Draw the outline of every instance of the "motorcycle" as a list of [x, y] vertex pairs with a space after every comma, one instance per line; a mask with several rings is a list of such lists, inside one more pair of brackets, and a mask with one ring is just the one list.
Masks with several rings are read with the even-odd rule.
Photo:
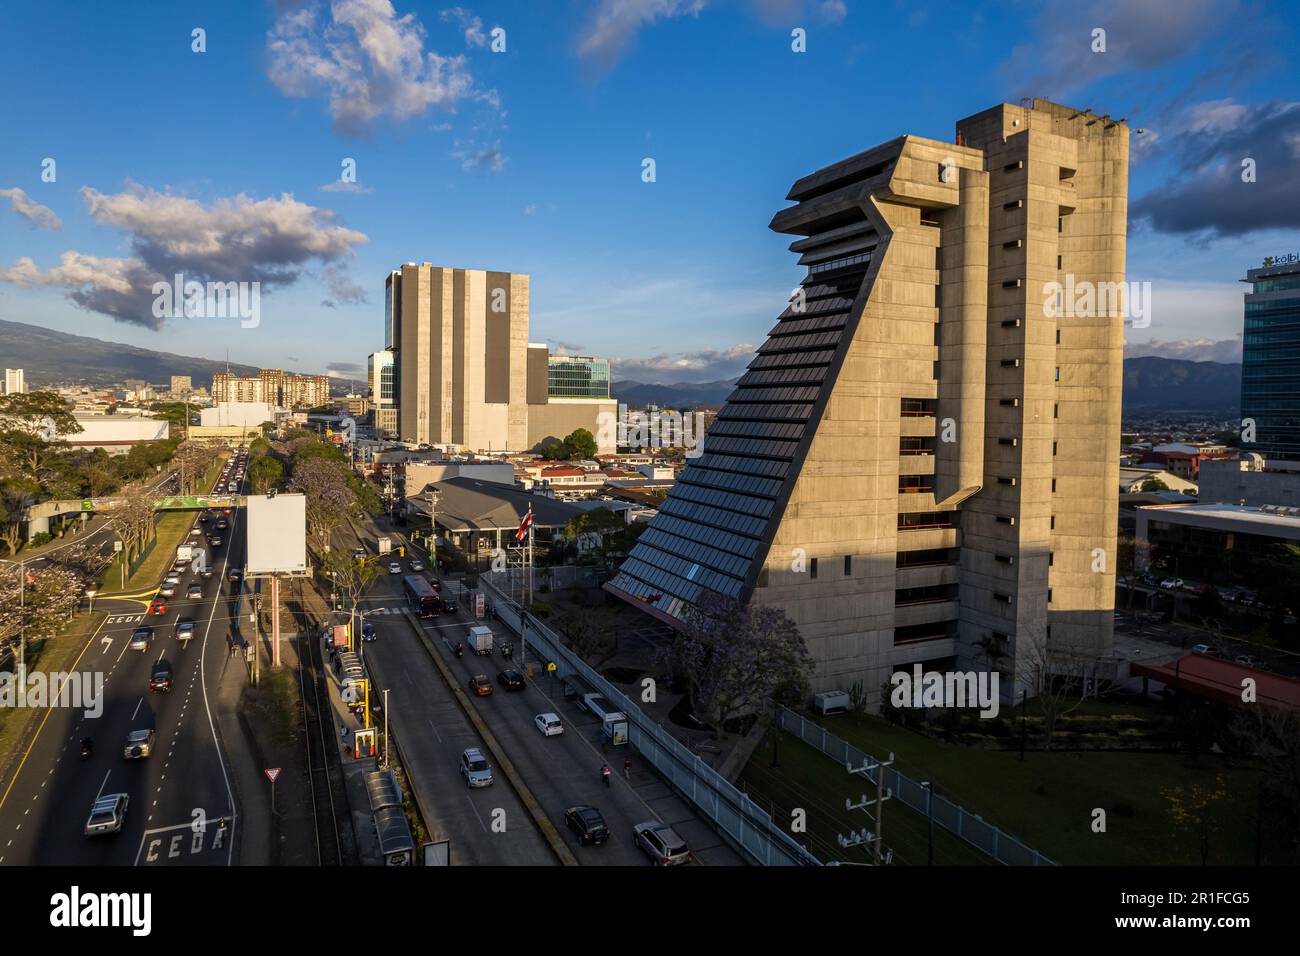
[[601, 777], [606, 787], [611, 786], [611, 776], [612, 772], [610, 767], [607, 764], [602, 766], [601, 771]]
[[81, 759], [87, 759], [92, 755], [93, 749], [93, 744], [90, 738], [85, 738], [81, 741], [80, 752]]
[[512, 654], [512, 645], [508, 643], [502, 644], [502, 656], [507, 659], [511, 658]]
[[463, 648], [462, 644], [458, 642], [454, 646], [453, 650], [457, 658], [461, 658], [463, 655]]

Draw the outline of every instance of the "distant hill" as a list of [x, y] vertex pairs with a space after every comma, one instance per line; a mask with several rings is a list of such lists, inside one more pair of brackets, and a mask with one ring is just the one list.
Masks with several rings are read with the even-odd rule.
[[[1125, 358], [1124, 365], [1123, 400], [1125, 413], [1174, 411], [1204, 413], [1234, 418], [1240, 411], [1241, 364], [1237, 363], [1200, 362], [1159, 357]], [[613, 397], [633, 407], [639, 407], [651, 403], [670, 408], [682, 408], [721, 404], [734, 388], [734, 380], [703, 383], [649, 384], [632, 381], [615, 381], [612, 386]]]
[[[33, 325], [0, 320], [0, 356], [5, 367], [23, 368], [29, 389], [45, 385], [78, 383], [96, 387], [119, 384], [129, 379], [139, 379], [155, 385], [168, 385], [171, 375], [189, 375], [194, 386], [211, 389], [212, 373], [227, 370], [239, 374], [257, 374], [257, 367], [150, 350], [52, 330]], [[345, 380], [335, 379], [335, 384], [343, 384]]]
[[1124, 359], [1123, 403], [1125, 413], [1177, 411], [1214, 413], [1227, 417], [1235, 417], [1240, 413], [1241, 363], [1222, 363], [1206, 361], [1193, 361], [1150, 356]]
[[722, 404], [734, 389], [734, 380], [703, 383], [649, 384], [632, 381], [614, 381], [611, 386], [612, 397], [634, 408], [654, 404], [667, 408], [679, 409]]

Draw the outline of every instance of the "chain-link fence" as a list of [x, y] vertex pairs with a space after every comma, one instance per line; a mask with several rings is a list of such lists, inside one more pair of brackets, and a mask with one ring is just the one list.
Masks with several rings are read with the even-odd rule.
[[[1020, 841], [947, 799], [931, 792], [925, 787], [889, 766], [885, 768], [884, 786], [893, 791], [894, 797], [923, 815], [931, 815], [936, 825], [952, 833], [1000, 863], [1007, 865], [1058, 865]], [[820, 725], [780, 705], [775, 705], [778, 726], [842, 765], [858, 767], [878, 764], [877, 758], [836, 736]], [[873, 784], [877, 782], [872, 771], [868, 775]]]

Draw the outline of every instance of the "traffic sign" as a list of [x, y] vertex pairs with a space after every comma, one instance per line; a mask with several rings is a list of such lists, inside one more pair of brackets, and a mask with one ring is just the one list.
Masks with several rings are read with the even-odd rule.
[[268, 768], [264, 771], [269, 780], [274, 783], [281, 772], [281, 768]]
[[552, 661], [547, 663], [547, 669], [548, 673], [554, 673], [557, 671], [557, 667], [556, 663]]

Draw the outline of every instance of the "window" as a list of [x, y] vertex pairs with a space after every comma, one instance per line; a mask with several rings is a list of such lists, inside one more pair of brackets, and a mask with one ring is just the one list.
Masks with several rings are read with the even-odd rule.
[[1018, 359], [1005, 359], [1000, 361], [1000, 366], [1004, 368], [1016, 368], [1020, 367], [1020, 360]]
[[901, 606], [932, 603], [956, 600], [957, 596], [957, 584], [941, 584], [935, 585], [896, 589], [895, 595], [895, 606]]
[[896, 556], [896, 568], [940, 566], [956, 564], [959, 560], [960, 548], [941, 548], [939, 549], [926, 549], [911, 551], [897, 551]]
[[1018, 199], [1004, 204], [1003, 209], [1007, 211], [1017, 209], [1023, 207], [1023, 200]]
[[1057, 489], [1057, 479], [1053, 478], [1051, 480], [1051, 492], [1055, 493]]
[[959, 511], [943, 511], [945, 512], [898, 513], [897, 526], [899, 530], [946, 529], [957, 529], [959, 520]]
[[1005, 289], [1009, 289], [1020, 288], [1022, 284], [1022, 280], [1017, 278], [1012, 280], [1007, 280], [1002, 283], [1002, 287]]
[[1018, 443], [1018, 439], [1013, 437], [1003, 437], [998, 439], [999, 445], [1009, 447], [1017, 447]]
[[994, 559], [999, 563], [1010, 565], [1014, 564], [1014, 558], [1012, 555], [1004, 554], [995, 554]]
[[1059, 402], [1054, 404], [1054, 408], [1053, 417], [1055, 418], [1059, 418]]
[[811, 579], [817, 579], [818, 573], [818, 558], [811, 558], [809, 567]]
[[997, 515], [995, 519], [997, 523], [1010, 526], [1014, 526], [1016, 522], [1015, 516]]
[[1055, 381], [1060, 382], [1060, 367], [1055, 367]]
[[999, 400], [999, 404], [1004, 407], [1018, 407], [1019, 402], [1018, 398], [1004, 398]]
[[1047, 594], [1047, 600], [1049, 604], [1052, 602], [1052, 590], [1053, 589], [1049, 588]]
[[1053, 441], [1052, 446], [1052, 455], [1056, 457], [1058, 450], [1058, 442]]
[[1053, 566], [1054, 562], [1054, 552], [1049, 551], [1049, 567]]
[[1008, 241], [1003, 243], [1003, 249], [1014, 249], [1021, 248], [1023, 244], [1023, 241], [1019, 239]]
[[1015, 487], [1017, 483], [1017, 479], [1014, 477], [1007, 477], [1001, 476], [997, 478], [998, 484]]
[[1050, 522], [1049, 526], [1053, 531], [1055, 528], [1055, 517], [1053, 514], [1050, 518]]
[[1057, 271], [1062, 271], [1063, 256], [1058, 254], [1057, 259]]
[[843, 572], [846, 577], [852, 575], [852, 556], [846, 555], [843, 559]]
[[992, 595], [995, 601], [1009, 605], [1012, 603], [1012, 595], [1000, 592], [996, 592]]
[[933, 475], [900, 475], [898, 481], [898, 490], [900, 494], [919, 493], [928, 493], [933, 491]]
[[1005, 165], [1003, 169], [1004, 172], [1011, 172], [1016, 170], [1023, 169], [1024, 162], [1019, 160]]
[[900, 415], [905, 417], [934, 415], [937, 403], [935, 399], [901, 397], [900, 402]]
[[934, 438], [927, 436], [902, 436], [900, 440], [900, 456], [930, 455], [934, 454]]
[[1057, 329], [1055, 333], [1055, 343], [1060, 346], [1061, 343], [1061, 330]]
[[1021, 319], [1012, 319], [1010, 320], [1005, 320], [1001, 322], [1001, 328], [1017, 328], [1021, 326]]

